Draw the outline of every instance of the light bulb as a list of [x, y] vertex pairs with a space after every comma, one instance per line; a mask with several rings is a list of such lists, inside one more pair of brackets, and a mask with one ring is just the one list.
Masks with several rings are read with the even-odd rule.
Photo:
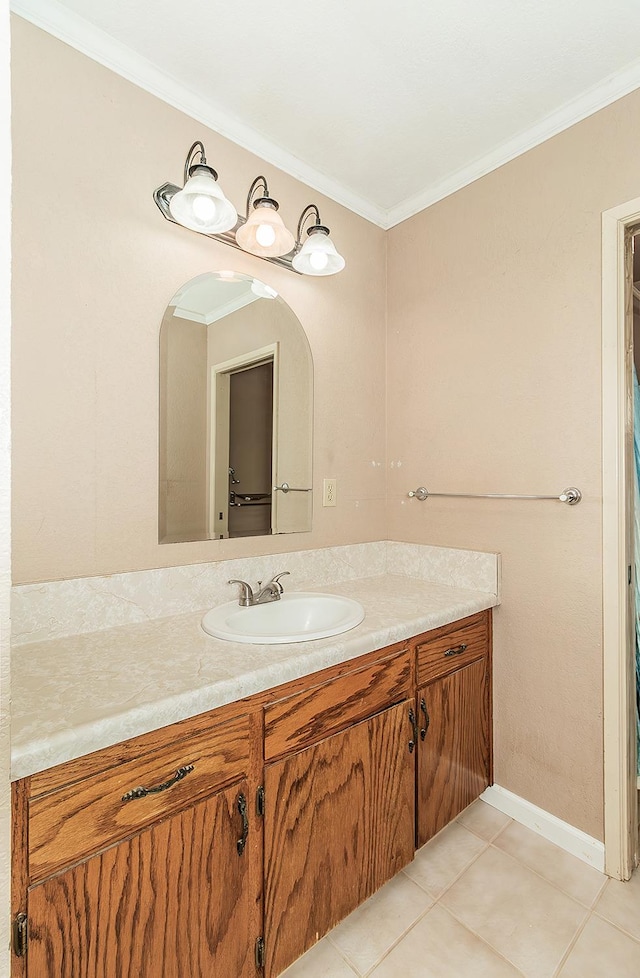
[[174, 220], [185, 227], [206, 234], [222, 233], [233, 228], [237, 220], [237, 214], [234, 206], [225, 197], [217, 181], [217, 176], [214, 170], [205, 164], [195, 164], [189, 168], [189, 176], [183, 188], [171, 197], [169, 205], [170, 212]]
[[203, 195], [198, 195], [193, 198], [192, 205], [193, 212], [196, 218], [203, 222], [211, 221], [216, 211], [216, 206], [215, 202], [211, 197]]
[[271, 224], [262, 223], [257, 228], [255, 233], [256, 241], [263, 247], [267, 248], [274, 244], [276, 237], [276, 233], [274, 228]]
[[325, 269], [328, 263], [328, 255], [323, 251], [313, 251], [309, 256], [309, 263], [314, 270], [319, 271]]

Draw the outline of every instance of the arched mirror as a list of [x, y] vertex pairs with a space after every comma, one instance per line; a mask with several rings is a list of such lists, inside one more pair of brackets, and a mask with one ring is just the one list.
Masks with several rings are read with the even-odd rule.
[[174, 295], [163, 317], [160, 334], [159, 543], [167, 543], [252, 536], [311, 530], [313, 359], [306, 334], [292, 310], [273, 289], [258, 280], [240, 273], [214, 272], [192, 279]]

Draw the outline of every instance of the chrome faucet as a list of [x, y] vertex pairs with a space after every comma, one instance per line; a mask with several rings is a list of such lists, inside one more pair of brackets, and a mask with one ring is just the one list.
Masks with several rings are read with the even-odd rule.
[[249, 607], [278, 600], [283, 592], [283, 588], [279, 581], [281, 577], [289, 575], [291, 572], [280, 572], [263, 585], [259, 580], [257, 583], [257, 589], [255, 592], [248, 583], [237, 579], [232, 579], [227, 582], [230, 584], [236, 584], [240, 585], [239, 603], [240, 607]]

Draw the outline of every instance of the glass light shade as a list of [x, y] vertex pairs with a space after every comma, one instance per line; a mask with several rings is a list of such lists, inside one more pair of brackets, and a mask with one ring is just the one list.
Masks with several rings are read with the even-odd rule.
[[170, 199], [169, 210], [177, 222], [189, 229], [209, 234], [225, 232], [234, 227], [237, 221], [237, 213], [232, 203], [228, 200], [207, 166], [197, 166], [183, 188]]
[[294, 236], [286, 227], [276, 209], [272, 206], [258, 203], [244, 225], [239, 228], [236, 233], [236, 242], [244, 250], [262, 258], [279, 257], [288, 253], [293, 249], [295, 242]]
[[332, 275], [342, 270], [345, 266], [345, 260], [337, 251], [328, 234], [324, 231], [320, 231], [312, 228], [307, 240], [298, 254], [294, 256], [292, 263], [294, 268], [303, 274], [319, 276]]

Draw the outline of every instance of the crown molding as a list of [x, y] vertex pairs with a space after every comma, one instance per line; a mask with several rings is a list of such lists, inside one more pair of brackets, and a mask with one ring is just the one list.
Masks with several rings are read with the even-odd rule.
[[13, 12], [153, 95], [327, 197], [376, 225], [384, 227], [386, 211], [348, 189], [335, 180], [301, 160], [238, 119], [199, 95], [137, 53], [54, 0], [11, 0], [10, 7]]
[[383, 227], [387, 230], [415, 215], [415, 214], [450, 195], [567, 129], [640, 87], [640, 58], [626, 68], [609, 76], [576, 98], [569, 101], [535, 125], [474, 162], [388, 211]]
[[10, 10], [226, 138], [384, 230], [388, 230], [501, 166], [640, 87], [640, 59], [565, 104], [532, 127], [451, 175], [390, 209], [385, 209], [354, 193], [337, 181], [302, 161], [232, 115], [212, 104], [132, 50], [54, 0], [11, 0]]

